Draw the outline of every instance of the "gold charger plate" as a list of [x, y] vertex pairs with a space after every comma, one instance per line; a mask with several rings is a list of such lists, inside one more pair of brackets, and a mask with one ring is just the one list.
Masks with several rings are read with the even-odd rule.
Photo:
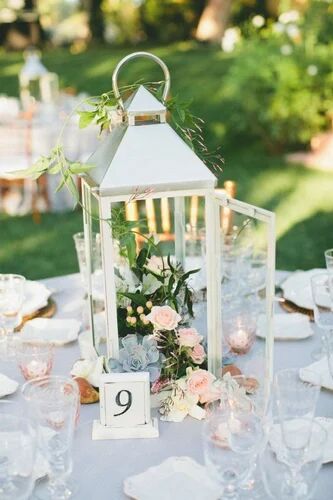
[[283, 296], [282, 295], [282, 299], [279, 303], [282, 309], [283, 309], [287, 312], [294, 313], [292, 312], [297, 312], [308, 316], [311, 321], [314, 321], [314, 315], [313, 310], [304, 308], [298, 306], [292, 302], [283, 298]]
[[29, 315], [27, 315], [23, 317], [21, 325], [15, 329], [18, 331], [21, 330], [21, 329], [26, 322], [30, 320], [38, 317], [39, 318], [49, 318], [53, 317], [56, 312], [57, 308], [55, 301], [51, 298], [49, 298], [46, 306], [40, 309]]

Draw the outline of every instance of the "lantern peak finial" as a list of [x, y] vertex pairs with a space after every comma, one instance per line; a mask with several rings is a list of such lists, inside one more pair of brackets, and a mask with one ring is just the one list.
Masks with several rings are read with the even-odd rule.
[[127, 115], [129, 125], [136, 125], [136, 116], [141, 120], [145, 117], [149, 119], [156, 117], [160, 123], [164, 123], [166, 120], [166, 107], [153, 95], [142, 85], [132, 94], [132, 95], [126, 102], [124, 106], [126, 115]]

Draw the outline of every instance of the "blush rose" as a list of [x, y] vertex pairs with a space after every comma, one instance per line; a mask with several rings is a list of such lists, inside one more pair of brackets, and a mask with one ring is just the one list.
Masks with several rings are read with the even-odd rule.
[[201, 365], [205, 359], [206, 356], [205, 351], [202, 345], [198, 344], [194, 346], [190, 356], [194, 363]]
[[200, 336], [195, 328], [183, 328], [178, 330], [178, 342], [180, 346], [189, 347], [194, 347], [199, 344], [203, 338], [204, 337]]
[[190, 393], [198, 395], [199, 397], [211, 391], [211, 385], [215, 379], [215, 376], [207, 371], [202, 369], [192, 371], [188, 378], [187, 383], [187, 387]]
[[169, 306], [153, 306], [150, 313], [146, 317], [154, 326], [156, 330], [166, 330], [170, 331], [175, 329], [182, 317], [173, 309]]

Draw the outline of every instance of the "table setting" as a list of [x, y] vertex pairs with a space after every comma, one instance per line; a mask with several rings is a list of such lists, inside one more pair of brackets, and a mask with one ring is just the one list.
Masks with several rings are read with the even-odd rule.
[[[74, 233], [71, 251], [77, 254], [79, 273], [33, 282], [18, 274], [0, 274], [0, 499], [62, 499], [209, 500], [229, 499], [330, 500], [333, 484], [332, 465], [333, 405], [333, 249], [325, 251], [326, 268], [295, 272], [275, 271], [275, 214], [236, 199], [216, 189], [217, 178], [202, 160], [199, 152], [188, 147], [180, 126], [177, 135], [167, 122], [170, 75], [166, 64], [154, 54], [143, 52], [127, 55], [114, 69], [111, 92], [96, 99], [95, 109], [79, 119], [108, 127], [111, 131], [85, 165], [68, 161], [60, 148], [49, 166], [42, 157], [32, 169], [33, 175], [66, 173], [63, 182], [79, 200], [74, 180], [76, 173], [82, 176], [83, 233]], [[158, 90], [139, 84], [125, 89], [133, 94], [125, 101], [117, 80], [121, 66], [140, 56], [158, 63], [165, 77]], [[201, 216], [186, 223], [194, 199], [202, 209]], [[152, 232], [148, 226], [148, 214], [157, 213]]]

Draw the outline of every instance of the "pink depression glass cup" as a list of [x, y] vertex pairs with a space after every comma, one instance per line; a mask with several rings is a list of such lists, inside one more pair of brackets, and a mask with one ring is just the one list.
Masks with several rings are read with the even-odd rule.
[[39, 343], [38, 341], [30, 340], [20, 340], [17, 341], [15, 350], [17, 362], [23, 376], [26, 380], [30, 380], [50, 375], [53, 365], [54, 354], [53, 345], [47, 342]]

